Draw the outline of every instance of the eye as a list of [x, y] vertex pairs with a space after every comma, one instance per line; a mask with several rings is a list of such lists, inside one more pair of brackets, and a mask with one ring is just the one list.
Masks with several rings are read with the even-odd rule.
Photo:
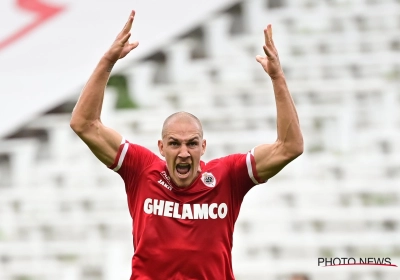
[[179, 146], [179, 143], [175, 141], [173, 141], [168, 143], [170, 144], [168, 145], [173, 146]]
[[190, 142], [189, 141], [188, 146], [193, 147], [197, 146], [198, 144], [198, 142]]

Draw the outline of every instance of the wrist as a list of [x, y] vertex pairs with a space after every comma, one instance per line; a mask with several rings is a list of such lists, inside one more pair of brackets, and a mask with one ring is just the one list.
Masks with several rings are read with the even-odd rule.
[[275, 75], [270, 75], [270, 77], [273, 82], [276, 81], [285, 81], [285, 76], [283, 72], [280, 73]]
[[116, 62], [116, 61], [113, 60], [105, 56], [104, 55], [101, 59], [99, 64], [106, 68], [107, 72], [111, 72], [111, 71], [114, 66]]

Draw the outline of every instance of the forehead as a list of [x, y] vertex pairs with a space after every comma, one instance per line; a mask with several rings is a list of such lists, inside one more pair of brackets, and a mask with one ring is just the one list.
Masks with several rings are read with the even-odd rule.
[[175, 119], [171, 120], [165, 125], [164, 130], [164, 136], [168, 138], [171, 137], [184, 140], [191, 139], [197, 136], [197, 137], [201, 138], [201, 129], [198, 123], [194, 120], [190, 118], [178, 118], [180, 119]]

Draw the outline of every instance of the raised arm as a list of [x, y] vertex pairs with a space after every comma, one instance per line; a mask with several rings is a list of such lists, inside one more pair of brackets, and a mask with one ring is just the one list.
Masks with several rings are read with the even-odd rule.
[[265, 43], [263, 47], [266, 57], [258, 56], [255, 58], [262, 66], [265, 71], [270, 77], [272, 81], [276, 103], [277, 111], [277, 139], [275, 143], [271, 144], [263, 144], [254, 148], [254, 155], [257, 173], [260, 179], [264, 181], [274, 176], [290, 162], [303, 153], [303, 139], [295, 106], [287, 86], [285, 77], [279, 61], [278, 53], [275, 47], [272, 37], [272, 28], [269, 24], [264, 31]]
[[127, 22], [122, 30], [118, 35], [112, 45], [100, 60], [85, 86], [73, 111], [70, 126], [74, 131], [88, 146], [98, 159], [108, 166], [113, 163], [118, 151], [122, 138], [117, 132], [103, 125], [100, 118], [105, 88], [109, 79], [111, 70], [116, 62], [127, 55], [130, 51], [138, 46], [138, 42], [129, 43], [130, 33], [135, 13], [132, 11]]

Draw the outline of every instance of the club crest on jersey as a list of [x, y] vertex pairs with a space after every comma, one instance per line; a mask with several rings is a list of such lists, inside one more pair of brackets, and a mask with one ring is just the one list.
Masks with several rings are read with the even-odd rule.
[[216, 180], [213, 174], [208, 172], [204, 172], [206, 173], [203, 173], [201, 179], [204, 184], [209, 187], [215, 187], [216, 183]]

